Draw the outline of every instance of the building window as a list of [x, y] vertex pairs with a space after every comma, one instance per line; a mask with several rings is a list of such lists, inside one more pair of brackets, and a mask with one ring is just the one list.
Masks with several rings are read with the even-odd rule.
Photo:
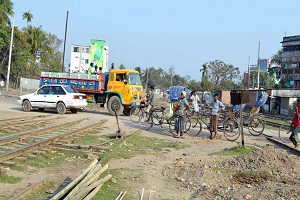
[[88, 64], [89, 63], [89, 59], [85, 59], [85, 64]]
[[73, 52], [79, 52], [79, 47], [74, 47]]

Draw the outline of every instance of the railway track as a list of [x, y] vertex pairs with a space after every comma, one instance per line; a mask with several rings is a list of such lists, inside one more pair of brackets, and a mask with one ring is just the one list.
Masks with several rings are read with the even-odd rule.
[[271, 136], [267, 135], [264, 134], [265, 138], [272, 142], [273, 143], [277, 145], [286, 150], [287, 150], [292, 153], [298, 156], [300, 156], [300, 152], [299, 149], [297, 149], [287, 144], [289, 143], [284, 143], [279, 140], [276, 139]]
[[56, 121], [62, 118], [59, 118], [51, 116], [44, 115], [42, 116], [38, 116], [26, 117], [16, 118], [6, 119], [0, 120], [0, 137], [2, 137], [12, 135], [20, 131], [28, 131], [36, 128], [37, 127], [42, 127], [47, 126], [55, 121]]
[[102, 125], [102, 124], [98, 122], [93, 124], [85, 125], [80, 123], [86, 119], [82, 120], [74, 121], [69, 123], [65, 123], [60, 125], [43, 128], [36, 130], [24, 133], [16, 134], [5, 137], [0, 137], [0, 163], [2, 163], [9, 160], [22, 155], [26, 155], [26, 153], [44, 146], [52, 144], [60, 140], [76, 135], [80, 134], [88, 130]]

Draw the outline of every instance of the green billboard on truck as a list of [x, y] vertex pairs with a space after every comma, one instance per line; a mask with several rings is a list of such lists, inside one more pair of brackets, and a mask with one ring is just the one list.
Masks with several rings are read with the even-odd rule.
[[102, 67], [103, 69], [104, 49], [105, 41], [103, 40], [96, 40], [92, 39], [91, 41], [90, 56], [90, 62], [93, 63], [94, 66]]

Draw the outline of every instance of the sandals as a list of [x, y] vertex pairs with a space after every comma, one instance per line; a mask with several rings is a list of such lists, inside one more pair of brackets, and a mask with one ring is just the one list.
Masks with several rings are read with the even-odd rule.
[[181, 137], [177, 135], [175, 136], [173, 137], [175, 138], [179, 138]]

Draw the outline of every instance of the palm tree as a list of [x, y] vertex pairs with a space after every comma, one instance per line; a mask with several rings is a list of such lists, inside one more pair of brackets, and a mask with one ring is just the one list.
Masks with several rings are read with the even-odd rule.
[[2, 27], [6, 27], [4, 26], [9, 25], [11, 24], [9, 16], [10, 15], [11, 17], [14, 13], [12, 9], [13, 9], [13, 3], [9, 0], [1, 0], [0, 7], [0, 22]]
[[26, 19], [27, 23], [27, 28], [28, 26], [28, 22], [31, 22], [33, 18], [33, 15], [29, 12], [31, 11], [28, 11], [24, 13], [23, 16], [23, 20]]
[[200, 72], [202, 72], [202, 82], [205, 78], [206, 79], [208, 78], [206, 77], [208, 73], [208, 68], [207, 64], [203, 64], [202, 67], [202, 69], [200, 69]]

